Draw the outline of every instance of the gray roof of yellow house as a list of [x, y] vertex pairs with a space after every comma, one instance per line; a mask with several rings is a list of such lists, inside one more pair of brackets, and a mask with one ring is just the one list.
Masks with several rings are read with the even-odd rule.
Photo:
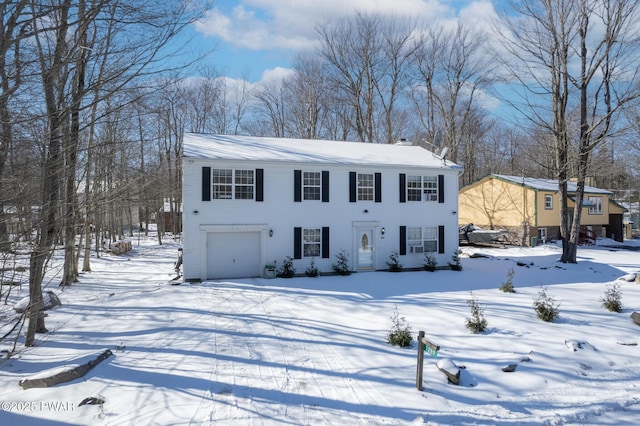
[[[558, 185], [558, 180], [534, 178], [519, 176], [513, 176], [497, 174], [493, 174], [487, 177], [492, 177], [530, 188], [536, 190], [553, 192], [557, 192], [559, 190]], [[584, 193], [597, 194], [612, 194], [611, 191], [585, 185]], [[577, 186], [575, 182], [568, 181], [567, 186], [567, 190], [570, 194], [576, 192]]]

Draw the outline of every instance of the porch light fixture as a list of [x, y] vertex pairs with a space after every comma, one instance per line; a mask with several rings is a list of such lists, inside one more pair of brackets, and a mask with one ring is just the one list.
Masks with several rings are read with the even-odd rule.
[[273, 229], [270, 229], [269, 232], [269, 237], [272, 237], [274, 232], [273, 233]]
[[370, 212], [366, 209], [364, 210], [363, 211], [364, 214], [368, 214]]
[[193, 213], [194, 215], [198, 215], [199, 213], [199, 211], [198, 210], [194, 210]]
[[384, 235], [386, 231], [384, 227], [382, 227], [381, 230], [381, 235]]

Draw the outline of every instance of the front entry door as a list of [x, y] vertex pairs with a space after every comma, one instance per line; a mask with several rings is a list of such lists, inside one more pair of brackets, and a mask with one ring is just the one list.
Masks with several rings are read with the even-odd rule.
[[372, 229], [358, 229], [357, 235], [358, 257], [358, 269], [362, 270], [371, 269], [374, 267], [373, 260], [374, 252], [375, 248], [374, 243], [374, 233]]

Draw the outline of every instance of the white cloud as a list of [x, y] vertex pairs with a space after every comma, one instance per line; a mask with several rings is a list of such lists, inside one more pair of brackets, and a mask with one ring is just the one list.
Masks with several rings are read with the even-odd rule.
[[279, 81], [294, 74], [295, 71], [291, 69], [282, 67], [278, 67], [266, 70], [262, 73], [262, 77], [259, 83], [266, 83], [274, 81]]
[[400, 17], [407, 16], [429, 22], [436, 20], [455, 17], [455, 10], [444, 0], [332, 0], [316, 1], [304, 0], [294, 1], [272, 0], [238, 0], [238, 5], [225, 13], [222, 9], [217, 7], [209, 11], [203, 20], [196, 25], [196, 29], [205, 35], [217, 37], [228, 43], [237, 47], [255, 50], [282, 48], [299, 51], [313, 48], [317, 44], [315, 30], [316, 26], [324, 20], [343, 17], [358, 12], [387, 14]]

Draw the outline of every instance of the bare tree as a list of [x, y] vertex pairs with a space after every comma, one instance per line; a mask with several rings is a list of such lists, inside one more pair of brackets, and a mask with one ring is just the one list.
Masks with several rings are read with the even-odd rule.
[[378, 142], [376, 122], [378, 107], [377, 79], [380, 78], [379, 69], [382, 59], [381, 33], [382, 27], [381, 17], [359, 13], [352, 18], [347, 18], [320, 26], [317, 29], [321, 44], [320, 53], [323, 58], [330, 68], [329, 73], [333, 86], [337, 89], [336, 100], [350, 107], [351, 124], [358, 139], [364, 142]]
[[478, 93], [491, 87], [494, 65], [486, 44], [486, 35], [472, 26], [459, 22], [453, 29], [446, 29], [439, 27], [430, 28], [424, 37], [424, 41], [414, 57], [414, 82], [412, 96], [416, 111], [428, 141], [449, 149], [451, 161], [457, 162], [460, 155], [466, 152], [465, 166], [467, 161], [475, 161], [468, 155], [475, 150], [466, 144], [473, 144], [482, 137], [482, 131], [475, 135], [469, 133], [471, 122], [476, 130], [482, 130], [484, 117], [479, 106]]
[[[5, 167], [11, 147], [13, 138], [13, 118], [11, 113], [10, 104], [11, 99], [21, 85], [23, 77], [22, 73], [23, 59], [21, 51], [21, 45], [28, 31], [27, 18], [25, 12], [28, 2], [27, 0], [0, 2], [0, 13], [2, 17], [2, 25], [0, 35], [0, 183], [4, 182]], [[5, 198], [9, 195], [0, 189], [0, 252], [5, 252], [11, 250], [11, 243], [7, 228], [7, 218], [4, 210]], [[9, 186], [3, 183], [1, 186], [5, 189]]]
[[264, 123], [262, 127], [270, 135], [276, 137], [287, 137], [287, 122], [288, 118], [286, 114], [286, 90], [285, 88], [286, 84], [284, 79], [263, 82], [261, 86], [255, 90], [253, 94], [256, 104], [256, 109], [259, 119]]
[[294, 74], [286, 80], [285, 88], [285, 99], [288, 118], [286, 123], [289, 134], [293, 137], [312, 139], [318, 139], [322, 137], [322, 125], [326, 110], [323, 98], [330, 96], [327, 92], [326, 74], [323, 63], [319, 58], [310, 56], [297, 56], [293, 64]]

